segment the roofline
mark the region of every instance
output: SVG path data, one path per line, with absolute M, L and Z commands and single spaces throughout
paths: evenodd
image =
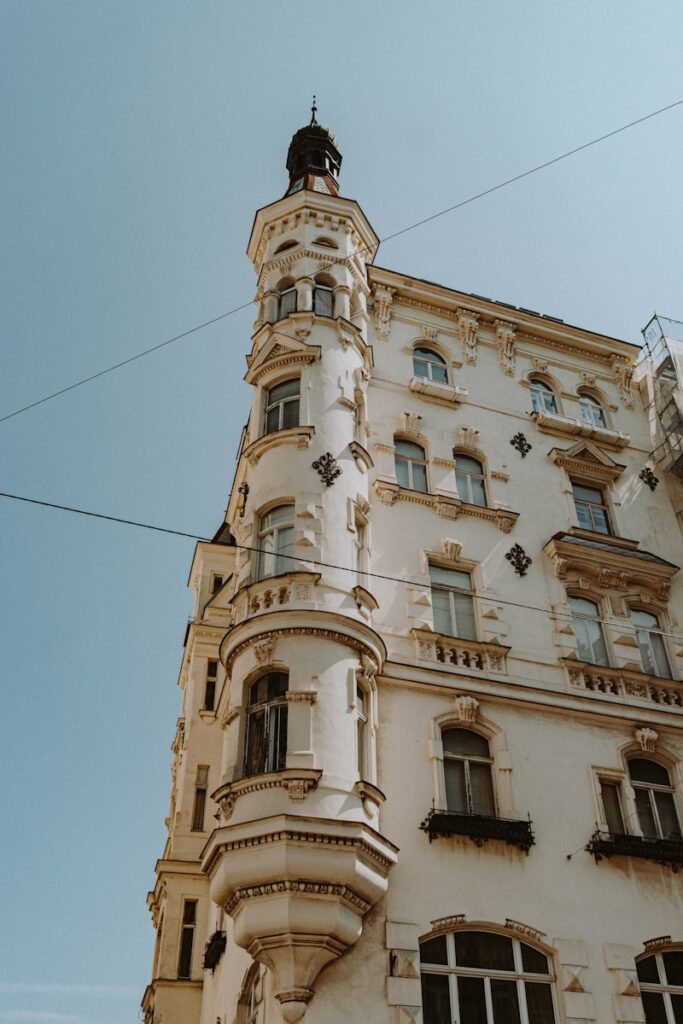
M 368 266 L 369 277 L 376 279 L 383 277 L 389 279 L 382 282 L 405 287 L 413 286 L 436 291 L 437 296 L 448 297 L 460 304 L 465 303 L 476 312 L 488 312 L 503 319 L 539 328 L 542 324 L 545 334 L 550 330 L 554 333 L 578 332 L 586 340 L 593 339 L 626 347 L 630 356 L 633 350 L 640 353 L 641 345 L 568 323 L 558 318 L 546 315 L 472 293 L 463 292 L 438 283 L 376 265 Z

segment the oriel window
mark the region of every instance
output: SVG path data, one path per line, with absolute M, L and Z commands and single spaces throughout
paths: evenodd
M 284 319 L 292 313 L 296 312 L 297 308 L 297 292 L 295 287 L 291 287 L 281 292 L 279 300 L 279 319 Z
M 316 285 L 314 289 L 313 300 L 314 311 L 316 315 L 329 317 L 333 317 L 333 308 L 334 302 L 332 289 L 321 285 Z

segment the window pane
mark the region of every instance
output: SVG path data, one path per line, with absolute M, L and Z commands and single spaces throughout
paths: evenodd
M 453 635 L 454 631 L 454 624 L 451 620 L 451 613 L 449 595 L 447 591 L 437 589 L 432 591 L 432 600 L 434 627 L 437 632 L 446 635 Z
M 592 529 L 596 532 L 606 534 L 610 534 L 611 530 L 608 517 L 605 509 L 597 506 L 591 506 L 592 524 Z
M 484 980 L 480 978 L 458 977 L 458 990 L 460 1014 L 459 1024 L 487 1024 L 487 1017 L 485 1001 Z
M 456 469 L 456 487 L 459 498 L 465 502 L 470 502 L 470 491 L 468 485 L 469 479 L 469 475 Z
M 212 678 L 213 679 L 207 679 L 205 688 L 204 707 L 205 710 L 213 711 L 215 707 L 215 700 L 216 680 Z
M 616 834 L 623 835 L 625 831 L 620 805 L 619 796 L 619 784 L 601 782 L 601 795 L 605 818 L 608 829 L 611 834 Z
M 549 974 L 548 962 L 547 958 L 543 953 L 524 943 L 521 943 L 522 963 L 524 972 L 543 974 Z
M 666 768 L 656 762 L 643 758 L 634 758 L 629 760 L 629 773 L 632 780 L 640 782 L 652 783 L 658 785 L 670 786 L 670 780 Z
M 650 956 L 636 962 L 637 975 L 640 982 L 660 983 L 656 960 L 654 956 Z
M 630 617 L 634 624 L 655 629 L 659 628 L 659 622 L 656 615 L 640 609 L 630 609 Z
M 196 921 L 196 914 L 197 900 L 186 900 L 183 909 L 183 924 L 194 924 Z
M 456 452 L 455 457 L 457 470 L 462 473 L 483 475 L 482 464 L 477 460 L 469 456 L 463 455 Z
M 654 792 L 654 797 L 659 817 L 662 835 L 663 838 L 680 838 L 681 836 L 673 797 L 672 793 Z
M 683 951 L 677 950 L 662 953 L 664 963 L 667 983 L 670 985 L 683 986 Z
M 285 402 L 283 405 L 282 428 L 285 429 L 295 427 L 299 425 L 299 399 L 292 399 Z
M 274 408 L 269 409 L 266 415 L 265 430 L 266 433 L 270 433 L 280 429 L 280 408 L 277 404 Z
M 424 464 L 412 462 L 412 489 L 424 492 L 427 492 L 427 478 L 426 467 Z
M 424 449 L 419 445 L 415 443 L 400 439 L 396 439 L 395 444 L 395 450 L 398 455 L 402 455 L 417 459 L 424 459 L 425 455 Z
M 331 289 L 319 286 L 314 289 L 314 311 L 318 315 L 331 317 L 333 309 L 333 293 Z
M 432 380 L 442 383 L 446 383 L 448 382 L 446 366 L 438 362 L 432 362 L 430 365 L 430 371 Z
M 658 834 L 650 799 L 650 790 L 637 788 L 635 790 L 637 815 L 642 833 L 647 838 L 658 838 Z
M 297 296 L 296 289 L 292 288 L 282 293 L 280 299 L 280 318 L 283 318 L 296 311 L 296 302 Z
M 291 522 L 293 517 L 294 509 L 293 505 L 289 504 L 274 507 L 264 518 L 262 524 L 263 529 Z
M 266 771 L 283 771 L 286 766 L 287 736 L 287 705 L 281 705 L 270 709 L 269 716 L 269 756 Z
M 664 999 L 662 994 L 653 992 L 641 992 L 641 996 L 645 1013 L 646 1024 L 669 1024 L 664 1004 Z
M 452 599 L 454 607 L 456 631 L 456 636 L 466 639 L 476 639 L 476 625 L 473 598 L 469 595 L 464 594 L 457 592 L 452 592 Z
M 517 982 L 498 979 L 491 979 L 491 994 L 494 1024 L 520 1024 L 520 1018 L 517 987 Z
M 578 500 L 587 502 L 591 504 L 600 505 L 604 505 L 603 493 L 600 489 L 586 486 L 572 481 L 572 488 L 575 498 Z
M 458 966 L 514 971 L 513 945 L 510 938 L 495 933 L 471 931 L 454 933 L 456 959 Z
M 484 757 L 488 758 L 490 754 L 488 741 L 482 736 L 472 731 L 463 729 L 449 729 L 442 732 L 442 739 L 444 752 L 456 754 Z
M 432 938 L 420 943 L 420 959 L 422 963 L 431 964 L 447 965 L 447 943 L 446 936 L 444 935 Z
M 294 567 L 292 558 L 287 556 L 293 555 L 294 537 L 294 531 L 293 527 L 279 528 L 277 539 L 277 556 L 275 562 L 275 574 L 290 572 Z
M 192 828 L 193 831 L 203 831 L 204 827 L 206 796 L 206 789 L 198 787 L 195 791 L 195 798 L 193 811 Z
M 193 927 L 185 927 L 182 929 L 180 953 L 179 956 L 178 975 L 179 978 L 190 978 L 191 972 L 192 951 L 194 931 Z
M 471 477 L 470 480 L 472 494 L 471 499 L 472 503 L 481 506 L 486 506 L 487 503 L 484 480 L 477 477 Z
M 444 975 L 435 975 L 423 973 L 421 977 L 423 1014 L 423 1024 L 452 1024 L 448 977 Z M 486 1024 L 485 1017 L 482 1024 Z
M 288 690 L 288 677 L 287 673 L 280 672 L 276 673 L 270 673 L 263 677 L 266 681 L 267 689 L 266 693 L 267 699 L 272 700 L 282 697 Z
M 495 808 L 490 765 L 470 761 L 470 776 L 472 796 L 472 811 L 476 814 L 495 816 Z
M 424 360 L 413 356 L 413 370 L 414 376 L 421 378 L 429 378 L 430 372 L 429 363 Z
M 683 1024 L 683 995 L 671 994 L 671 1000 L 674 1016 L 674 1020 L 675 1024 Z
M 537 982 L 526 982 L 525 986 L 529 1024 L 554 1024 L 555 1020 L 552 998 L 551 985 Z
M 469 811 L 467 801 L 465 775 L 465 765 L 463 761 L 448 758 L 444 759 L 444 772 L 447 809 L 452 812 L 465 813 Z
M 437 565 L 430 565 L 429 569 L 430 579 L 432 583 L 439 583 L 447 586 L 470 590 L 471 584 L 469 573 L 450 569 L 443 568 Z
M 267 405 L 279 401 L 285 398 L 299 395 L 300 382 L 298 378 L 295 378 L 279 383 L 268 391 Z
M 593 523 L 591 515 L 590 508 L 587 504 L 577 501 L 575 501 L 575 505 L 579 526 L 584 529 L 593 531 Z
M 245 776 L 262 773 L 263 769 L 265 733 L 265 711 L 251 712 L 248 717 L 245 765 Z

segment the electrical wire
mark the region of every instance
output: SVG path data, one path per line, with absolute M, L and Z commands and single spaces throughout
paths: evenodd
M 683 104 L 683 98 L 617 128 L 598 137 L 486 189 L 444 209 L 412 223 L 379 239 L 378 244 L 387 242 L 459 209 L 555 164 L 672 109 Z M 233 315 L 253 305 L 253 299 L 223 313 L 106 368 L 43 397 L 0 417 L 1 424 L 23 413 L 103 376 Z M 360 254 L 371 251 L 372 246 L 362 246 L 349 254 L 348 259 Z
M 212 539 L 201 535 L 145 523 L 121 517 L 113 516 L 37 499 L 30 498 L 6 492 L 0 492 L 0 497 L 85 516 L 190 539 L 200 542 L 212 543 Z M 571 622 L 574 616 L 562 612 L 550 611 L 546 608 L 500 598 L 477 594 L 477 600 L 541 613 Z M 294 555 L 278 554 L 280 558 L 301 563 L 304 562 L 318 567 L 359 574 L 357 568 Z M 360 575 L 385 581 L 394 582 L 424 590 L 429 585 L 424 582 L 370 571 L 363 571 Z M 273 554 L 264 548 L 240 544 L 235 541 L 226 546 L 251 553 L 262 554 Z M 683 642 L 683 635 L 647 627 L 646 632 L 668 637 Z M 597 617 L 579 615 L 576 617 L 609 625 L 615 625 L 609 620 Z M 637 633 L 643 629 L 629 624 L 622 627 Z

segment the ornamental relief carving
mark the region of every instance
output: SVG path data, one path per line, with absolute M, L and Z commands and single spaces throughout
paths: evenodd
M 496 335 L 500 361 L 504 372 L 510 375 L 514 374 L 515 366 L 515 329 L 513 325 L 504 321 L 495 320 L 494 324 Z
M 456 322 L 463 351 L 463 355 L 466 362 L 471 364 L 475 364 L 477 360 L 478 326 L 479 320 L 479 316 L 471 311 L 462 309 L 458 310 Z
M 388 287 L 377 285 L 373 291 L 373 300 L 374 324 L 376 332 L 379 338 L 384 341 L 388 341 L 390 334 L 391 308 L 396 290 Z

